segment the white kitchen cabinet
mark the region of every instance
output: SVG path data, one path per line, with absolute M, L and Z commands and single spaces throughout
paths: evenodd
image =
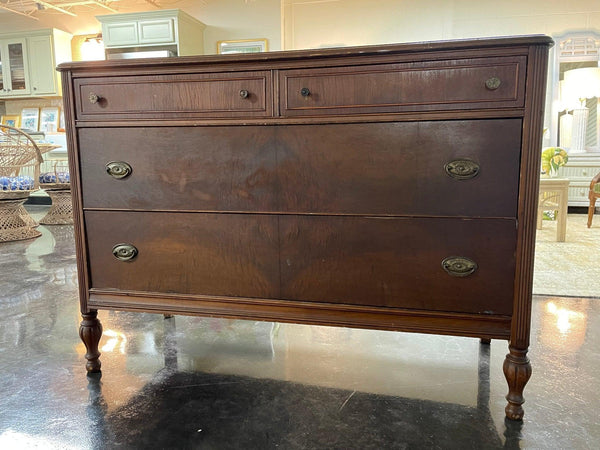
M 122 53 L 136 50 L 149 51 L 158 49 L 163 50 L 169 50 L 177 56 L 194 55 L 203 54 L 203 40 L 204 24 L 181 10 L 175 9 L 133 13 L 103 15 L 95 17 L 102 23 L 102 33 L 106 52 L 108 57 L 115 53 Z
M 9 37 L 10 38 L 0 39 L 0 64 L 1 70 L 0 93 L 0 97 L 9 97 L 27 95 L 30 91 L 30 87 L 28 69 L 27 46 L 25 38 Z
M 61 96 L 60 76 L 55 69 L 58 64 L 71 60 L 71 41 L 72 35 L 55 29 L 45 29 L 23 33 L 0 34 L 0 63 L 2 67 L 2 78 L 0 84 L 0 98 L 14 98 L 52 96 Z

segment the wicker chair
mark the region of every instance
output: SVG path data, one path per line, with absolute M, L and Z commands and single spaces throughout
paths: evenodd
M 45 216 L 39 222 L 45 225 L 60 225 L 73 224 L 73 215 L 68 160 L 64 159 L 46 161 L 52 164 L 52 171 L 44 173 L 40 175 L 40 188 L 46 191 L 52 201 L 52 206 Z
M 5 125 L 0 125 L 0 242 L 4 242 L 28 239 L 38 237 L 42 234 L 34 228 L 38 225 L 25 210 L 22 206 L 31 193 L 39 188 L 39 177 L 40 165 L 43 161 L 40 149 L 28 134 L 16 128 Z
M 595 210 L 596 199 L 600 198 L 600 173 L 598 173 L 592 180 L 590 184 L 589 193 L 589 199 L 590 201 L 588 211 L 588 216 L 587 227 L 590 228 L 592 224 L 593 217 Z

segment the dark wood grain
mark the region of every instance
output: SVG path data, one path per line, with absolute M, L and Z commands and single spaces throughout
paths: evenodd
M 244 319 L 361 328 L 479 337 L 483 336 L 495 339 L 509 339 L 511 316 L 440 312 L 394 308 L 368 307 L 357 305 L 349 305 L 255 298 L 172 294 L 109 290 L 92 288 L 90 292 L 89 304 L 96 308 L 158 313 L 170 312 L 175 314 L 211 316 Z
M 186 112 L 210 117 L 253 116 L 267 116 L 271 114 L 272 107 L 271 100 L 272 93 L 270 71 L 235 73 L 121 77 L 117 79 L 111 78 L 93 78 L 75 81 L 77 118 L 88 118 L 107 115 L 124 118 L 131 114 L 152 117 L 161 117 L 170 116 L 185 117 Z M 89 101 L 90 93 L 98 96 L 99 100 L 93 103 Z M 246 90 L 249 94 L 245 98 L 240 95 L 240 90 Z
M 200 214 L 179 213 L 175 214 L 140 212 L 136 213 L 90 211 L 85 214 L 88 235 L 94 237 L 88 242 L 91 288 L 97 288 L 185 294 L 190 293 L 273 298 L 277 296 L 279 291 L 278 246 L 276 218 L 271 216 Z M 113 256 L 111 248 L 120 242 L 135 245 L 139 253 L 133 261 L 120 261 Z
M 282 298 L 375 306 L 408 308 L 425 310 L 510 315 L 512 311 L 512 282 L 515 270 L 514 250 L 516 235 L 515 220 L 418 219 L 286 216 L 280 218 Z M 463 278 L 450 276 L 442 269 L 441 261 L 448 256 L 465 256 L 475 261 L 479 267 L 472 275 Z
M 506 120 L 443 121 L 408 123 L 316 125 L 278 127 L 276 131 L 278 170 L 282 211 L 309 213 L 497 217 L 516 217 L 519 169 L 515 162 L 519 159 L 521 119 Z M 451 178 L 444 170 L 445 163 L 462 158 L 473 160 L 481 166 L 479 174 L 473 179 L 459 180 Z
M 431 215 L 489 217 L 515 217 L 518 191 L 518 168 L 513 161 L 519 157 L 521 119 L 506 120 L 452 121 L 314 126 L 177 128 L 157 128 L 81 129 L 78 138 L 89 151 L 82 155 L 82 178 L 84 185 L 84 207 L 130 209 L 316 213 L 325 214 Z M 443 171 L 446 163 L 463 157 L 480 164 L 481 172 L 469 181 L 453 179 Z M 123 159 L 133 167 L 133 174 L 125 179 L 114 179 L 105 172 L 106 162 Z
M 377 65 L 336 68 L 285 70 L 280 72 L 282 114 L 287 116 L 325 114 L 348 114 L 403 111 L 515 107 L 522 106 L 524 101 L 525 57 L 516 57 L 471 59 L 415 63 Z M 500 86 L 493 90 L 486 88 L 485 81 L 494 76 L 501 80 Z M 303 88 L 308 89 L 310 94 L 304 96 L 300 93 Z
M 209 128 L 179 127 L 162 127 L 158 128 L 119 128 L 115 129 L 93 128 L 79 130 L 79 142 L 86 150 L 81 156 L 81 165 L 83 189 L 83 207 L 90 208 L 234 211 L 277 211 L 277 192 L 275 168 L 276 158 L 270 128 L 258 127 L 213 127 Z M 109 161 L 126 161 L 132 168 L 131 176 L 121 179 L 116 179 L 107 174 L 105 167 Z
M 100 308 L 255 319 L 510 339 L 504 371 L 509 385 L 507 418 L 522 418 L 523 389 L 532 370 L 526 353 L 529 343 L 536 209 L 546 70 L 550 37 L 535 36 L 238 55 L 73 63 L 62 65 L 74 208 L 81 309 L 89 319 Z M 466 158 L 479 164 L 480 173 L 471 180 L 452 180 L 442 169 L 453 158 Z M 447 256 L 461 256 L 477 261 L 477 270 L 465 277 L 451 277 L 440 265 Z M 123 180 L 108 179 L 103 169 L 108 159 L 130 161 L 133 175 Z M 130 262 L 116 260 L 111 248 L 122 241 L 138 245 L 139 255 Z M 100 368 L 95 349 L 87 353 L 94 368 Z M 492 76 L 501 79 L 498 87 L 484 85 Z M 100 102 L 89 102 L 89 93 L 98 94 Z M 251 93 L 247 99 L 238 94 L 245 88 Z M 305 86 L 310 92 L 303 97 L 298 91 Z
M 173 58 L 160 58 L 88 61 L 84 62 L 67 62 L 59 65 L 58 70 L 62 72 L 71 71 L 77 76 L 92 76 L 105 72 L 113 74 L 117 69 L 120 73 L 129 72 L 137 74 L 152 72 L 157 69 L 171 73 L 188 73 L 190 65 L 206 66 L 208 70 L 244 70 L 248 67 L 254 68 L 266 64 L 277 67 L 281 65 L 290 66 L 309 66 L 351 65 L 356 61 L 371 61 L 382 57 L 394 61 L 400 60 L 417 61 L 424 59 L 435 59 L 435 55 L 440 55 L 439 59 L 445 60 L 455 58 L 459 55 L 489 55 L 504 56 L 508 54 L 527 54 L 529 48 L 536 45 L 546 49 L 554 43 L 551 37 L 543 35 L 509 36 L 508 37 L 400 43 L 318 49 L 311 49 L 288 51 L 277 51 L 249 54 L 192 56 Z M 140 67 L 144 67 L 147 72 L 140 72 Z

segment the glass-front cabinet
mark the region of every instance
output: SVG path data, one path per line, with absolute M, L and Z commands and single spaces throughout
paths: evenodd
M 0 65 L 1 69 L 0 86 L 0 96 L 19 96 L 26 95 L 30 93 L 29 79 L 28 75 L 29 73 L 26 42 L 25 38 L 8 39 L 0 40 Z
M 11 98 L 61 97 L 61 90 L 60 77 L 55 67 L 62 62 L 71 61 L 71 43 L 72 35 L 57 29 L 42 29 L 23 32 L 0 34 L 0 100 Z

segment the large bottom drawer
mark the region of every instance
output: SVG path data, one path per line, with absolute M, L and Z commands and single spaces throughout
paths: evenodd
M 87 211 L 85 215 L 91 288 L 152 292 L 276 298 L 279 293 L 277 216 L 203 214 L 183 213 L 125 212 L 109 212 Z M 137 256 L 127 261 L 116 259 L 112 249 L 119 244 L 127 244 L 136 247 Z
M 87 211 L 85 215 L 91 285 L 94 289 L 206 295 L 281 300 L 501 315 L 511 315 L 515 266 L 516 229 L 514 220 L 500 219 L 413 218 L 229 214 Z M 113 256 L 113 249 L 118 243 L 136 246 L 137 256 L 127 262 Z M 465 260 L 475 263 L 471 274 L 461 273 Z M 458 258 L 458 266 L 447 263 L 445 269 L 442 262 Z
M 282 298 L 301 300 L 429 310 L 511 315 L 515 269 L 516 227 L 514 220 L 500 219 L 413 218 L 295 216 L 280 217 Z M 472 274 L 458 273 L 451 274 L 443 268 L 442 261 L 469 259 L 477 265 Z M 454 269 L 461 273 L 461 267 L 454 265 Z

